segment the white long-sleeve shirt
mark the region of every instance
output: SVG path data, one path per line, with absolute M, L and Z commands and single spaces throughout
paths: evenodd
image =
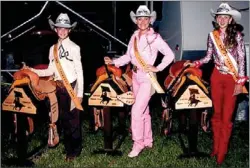
M 70 83 L 75 82 L 73 81 L 77 80 L 77 87 L 78 85 L 77 92 L 77 97 L 83 97 L 83 72 L 81 60 L 80 47 L 77 45 L 67 37 L 67 38 L 62 41 L 60 46 L 58 46 L 58 55 L 60 63 L 67 78 Z M 48 68 L 44 70 L 32 69 L 32 71 L 36 73 L 40 76 L 54 76 L 54 80 L 62 80 L 62 79 L 58 71 L 54 60 L 54 56 L 53 52 L 54 48 L 54 45 L 50 47 L 49 56 L 49 64 Z

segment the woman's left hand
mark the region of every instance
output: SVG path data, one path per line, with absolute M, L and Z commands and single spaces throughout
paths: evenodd
M 233 93 L 234 96 L 239 94 L 242 93 L 243 89 L 243 86 L 241 84 L 237 84 L 235 85 L 234 94 Z
M 158 72 L 159 71 L 155 66 L 151 65 L 148 64 L 144 69 L 144 70 L 146 73 L 151 72 Z

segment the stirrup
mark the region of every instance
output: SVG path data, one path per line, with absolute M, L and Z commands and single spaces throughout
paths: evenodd
M 207 132 L 208 131 L 209 123 L 208 121 L 207 123 L 207 114 L 208 114 L 207 110 L 203 112 L 202 111 L 201 120 L 201 126 L 204 132 Z
M 53 123 L 54 124 L 49 124 L 49 128 L 48 141 L 48 146 L 51 147 L 55 147 L 59 142 L 59 136 L 57 130 L 57 126 Z

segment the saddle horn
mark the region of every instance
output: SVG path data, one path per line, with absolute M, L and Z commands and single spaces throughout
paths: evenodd
M 22 69 L 23 69 L 28 66 L 26 64 L 25 62 L 21 62 L 22 64 Z

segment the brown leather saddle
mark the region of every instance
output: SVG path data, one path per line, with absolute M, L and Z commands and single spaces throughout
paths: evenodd
M 132 65 L 128 64 L 124 72 L 121 68 L 118 68 L 112 65 L 107 65 L 105 68 L 105 65 L 100 67 L 96 70 L 96 75 L 97 79 L 96 80 L 92 86 L 90 90 L 91 93 L 93 93 L 98 87 L 101 83 L 106 82 L 109 80 L 112 80 L 120 91 L 122 92 L 120 93 L 125 93 L 131 90 L 132 82 L 132 71 L 131 66 Z M 94 107 L 93 110 L 94 114 L 95 130 L 96 131 L 100 128 L 104 127 L 104 118 L 103 109 L 101 108 Z
M 202 71 L 199 69 L 194 67 L 186 66 L 185 67 L 185 63 L 191 62 L 189 60 L 185 60 L 183 61 L 178 61 L 176 62 L 170 67 L 169 74 L 165 80 L 164 83 L 164 85 L 167 91 L 170 92 L 173 97 L 175 97 L 179 90 L 185 83 L 187 79 L 187 78 L 191 80 L 203 89 L 206 94 L 210 93 L 209 92 L 204 84 L 208 84 L 200 78 L 202 78 Z
M 109 78 L 112 78 L 113 82 L 115 82 L 120 89 L 124 92 L 126 92 L 130 89 L 127 87 L 131 87 L 132 85 L 132 71 L 129 64 L 126 68 L 126 70 L 124 74 L 122 71 L 123 70 L 112 65 L 107 65 L 107 69 L 106 70 L 105 66 L 102 66 L 97 69 L 96 72 L 97 79 L 96 80 L 92 86 L 90 90 L 91 94 L 99 85 L 100 84 L 105 81 Z
M 209 92 L 205 84 L 207 85 L 206 81 L 202 80 L 202 71 L 199 69 L 185 64 L 191 62 L 188 60 L 184 60 L 182 61 L 178 61 L 173 64 L 170 68 L 169 70 L 169 74 L 166 78 L 164 82 L 164 85 L 167 92 L 167 97 L 169 102 L 164 102 L 162 99 L 162 103 L 164 110 L 162 114 L 163 124 L 163 130 L 162 130 L 165 135 L 169 133 L 172 126 L 172 116 L 171 112 L 173 112 L 172 108 L 167 107 L 167 103 L 169 105 L 173 103 L 172 101 L 169 101 L 169 99 L 175 98 L 180 89 L 181 88 L 185 85 L 188 79 L 197 84 L 207 95 Z M 203 130 L 206 131 L 208 126 L 207 123 L 207 113 L 206 111 L 202 113 L 201 121 L 201 125 Z
M 13 77 L 14 81 L 10 89 L 11 90 L 16 87 L 20 87 L 26 85 L 28 85 L 34 96 L 38 101 L 42 101 L 46 98 L 48 98 L 50 102 L 50 112 L 49 114 L 51 123 L 48 125 L 50 126 L 49 131 L 48 146 L 52 147 L 59 143 L 59 137 L 57 133 L 57 129 L 56 124 L 55 124 L 58 119 L 59 112 L 58 111 L 58 104 L 56 94 L 56 84 L 52 79 L 51 77 L 40 77 L 35 73 L 33 72 L 28 69 L 22 69 L 16 72 L 15 72 Z M 33 132 L 33 122 L 31 118 L 29 120 L 29 125 L 31 128 L 29 129 Z

